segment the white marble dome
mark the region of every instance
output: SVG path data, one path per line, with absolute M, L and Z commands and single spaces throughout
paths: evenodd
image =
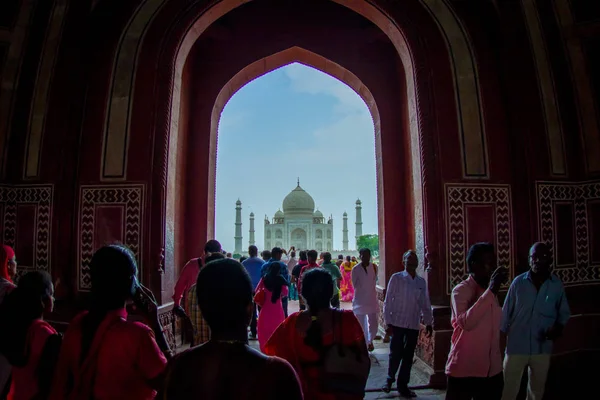
M 314 211 L 315 207 L 315 203 L 313 198 L 303 189 L 299 185 L 287 195 L 283 201 L 283 212 L 286 214 L 290 213 L 295 214 L 302 214 L 306 213 L 312 215 Z
M 284 213 L 280 210 L 278 210 L 274 215 L 275 218 L 284 218 Z
M 313 217 L 318 218 L 322 218 L 323 216 L 322 212 L 321 212 L 318 210 L 316 210 L 313 215 Z

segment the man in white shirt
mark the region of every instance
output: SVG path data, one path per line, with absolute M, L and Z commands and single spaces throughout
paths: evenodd
M 378 328 L 378 319 L 379 307 L 377 299 L 376 283 L 377 277 L 377 266 L 371 262 L 371 252 L 367 247 L 359 250 L 361 262 L 352 268 L 351 277 L 355 293 L 353 301 L 353 311 L 363 329 L 368 346 L 369 352 L 374 350 L 373 340 L 377 334 Z
M 400 395 L 406 398 L 416 397 L 415 393 L 408 388 L 413 359 L 419 333 L 421 316 L 424 321 L 428 335 L 432 335 L 432 326 L 433 320 L 432 309 L 427 289 L 426 281 L 415 272 L 418 266 L 418 258 L 416 252 L 409 250 L 403 256 L 404 271 L 392 275 L 388 284 L 384 306 L 384 320 L 387 327 L 386 333 L 391 336 L 389 363 L 387 382 L 382 390 L 388 394 L 395 379 L 396 372 L 400 369 L 398 376 L 397 387 Z

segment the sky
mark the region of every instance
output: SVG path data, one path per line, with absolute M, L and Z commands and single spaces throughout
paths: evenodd
M 358 197 L 362 200 L 363 234 L 378 234 L 374 129 L 371 114 L 362 99 L 346 84 L 320 71 L 298 63 L 294 63 L 275 70 L 247 84 L 234 94 L 223 110 L 218 129 L 216 196 L 216 237 L 227 251 L 234 251 L 235 215 L 235 203 L 239 198 L 242 203 L 242 248 L 246 250 L 249 243 L 249 214 L 254 211 L 256 244 L 262 251 L 265 214 L 271 219 L 276 211 L 282 207 L 282 201 L 296 186 L 299 177 L 301 187 L 313 197 L 316 206 L 325 216 L 334 215 L 334 249 L 342 249 L 342 214 L 348 212 L 349 248 L 354 249 L 355 221 L 355 203 Z

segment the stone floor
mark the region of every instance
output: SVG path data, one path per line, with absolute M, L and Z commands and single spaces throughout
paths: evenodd
M 367 394 L 364 399 L 388 399 L 401 398 L 398 393 L 394 391 L 388 394 L 381 391 L 381 387 L 385 384 L 387 376 L 388 361 L 389 353 L 389 345 L 384 343 L 380 340 L 374 341 L 375 349 L 371 354 L 371 370 L 367 384 Z M 429 377 L 428 368 L 421 360 L 417 359 L 412 368 L 409 386 L 413 388 L 427 386 Z M 431 389 L 420 389 L 415 391 L 418 395 L 417 399 L 430 400 L 444 399 L 445 392 Z M 290 301 L 288 308 L 290 314 L 298 310 L 298 301 Z M 351 309 L 351 303 L 342 303 L 342 309 Z M 258 348 L 258 341 L 251 341 L 251 345 Z

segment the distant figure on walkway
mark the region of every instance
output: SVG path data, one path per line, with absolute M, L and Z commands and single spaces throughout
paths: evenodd
M 376 283 L 377 277 L 377 266 L 371 262 L 371 251 L 367 248 L 363 248 L 358 251 L 362 262 L 353 267 L 352 273 L 352 282 L 355 292 L 353 303 L 353 310 L 359 322 L 363 328 L 369 351 L 374 351 L 373 339 L 374 340 L 378 330 L 378 319 L 379 307 L 377 299 Z
M 390 356 L 387 381 L 382 390 L 388 394 L 395 379 L 396 372 L 400 369 L 398 376 L 397 387 L 400 395 L 407 398 L 416 397 L 415 391 L 409 390 L 408 385 L 416 346 L 420 328 L 421 316 L 425 324 L 427 333 L 430 337 L 432 333 L 433 316 L 426 281 L 416 273 L 418 265 L 418 258 L 415 251 L 409 250 L 404 254 L 403 259 L 405 270 L 401 272 L 393 274 L 388 284 L 384 306 L 384 319 L 387 326 L 387 334 L 391 336 L 390 349 Z
M 271 251 L 266 249 L 261 252 L 261 258 L 266 262 L 268 261 L 272 258 Z
M 354 265 L 351 260 L 351 256 L 347 256 L 345 261 L 340 265 L 340 271 L 342 276 L 342 280 L 340 285 L 341 293 L 341 301 L 345 302 L 349 302 L 353 301 L 354 297 L 354 287 L 352 283 L 352 270 Z
M 298 295 L 296 282 L 293 278 L 293 273 L 294 269 L 298 262 L 295 250 L 290 250 L 290 257 L 288 261 L 287 260 L 288 271 L 290 278 L 290 283 L 289 292 L 290 290 L 289 299 L 292 300 L 298 300 Z
M 269 357 L 248 346 L 247 330 L 251 317 L 253 287 L 250 278 L 240 263 L 231 259 L 222 259 L 208 264 L 199 273 L 197 282 L 198 304 L 212 332 L 211 340 L 206 344 L 192 348 L 176 356 L 168 369 L 164 392 L 159 399 L 180 400 L 194 399 L 215 400 L 227 399 L 244 400 L 277 400 L 281 399 L 298 400 L 303 399 L 300 383 L 294 370 L 287 361 L 274 357 Z
M 300 275 L 298 283 L 298 291 L 302 294 L 302 289 L 303 281 L 305 273 L 315 268 L 321 268 L 317 263 L 318 254 L 316 250 L 310 250 L 306 253 L 307 255 L 307 264 L 303 266 L 300 272 Z M 306 304 L 302 301 L 300 304 L 300 310 L 306 310 Z
M 340 254 L 337 259 L 335 265 L 336 263 L 336 265 L 339 269 L 344 261 L 344 256 Z
M 501 267 L 496 269 L 496 257 L 493 245 L 489 243 L 476 243 L 469 249 L 466 260 L 469 277 L 454 287 L 451 297 L 452 316 L 451 321 L 454 330 L 451 340 L 451 347 L 446 365 L 448 380 L 446 400 L 501 400 L 504 383 L 502 371 L 502 357 L 500 347 L 500 328 L 502 313 L 497 297 L 498 291 L 507 278 L 507 270 Z
M 288 282 L 281 274 L 280 264 L 276 263 L 270 263 L 268 271 L 259 283 L 256 289 L 256 297 L 262 298 L 258 301 L 261 308 L 257 326 L 258 340 L 260 345 L 260 349 L 264 352 L 264 347 L 270 337 L 275 330 L 285 319 L 284 311 L 282 307 L 282 298 L 288 297 Z
M 296 289 L 298 293 L 299 306 L 300 310 L 305 309 L 304 299 L 300 296 L 300 280 L 301 272 L 304 266 L 308 265 L 307 251 L 302 249 L 299 253 L 299 258 L 298 262 L 292 271 L 291 278 L 292 276 L 292 282 L 296 285 Z
M 518 395 L 523 369 L 528 368 L 529 380 L 527 394 L 527 400 L 539 400 L 543 398 L 554 340 L 560 337 L 570 316 L 570 311 L 563 284 L 557 276 L 551 273 L 552 258 L 550 250 L 545 243 L 536 243 L 530 248 L 529 257 L 530 270 L 516 277 L 510 287 L 503 308 L 503 317 L 501 330 L 507 335 L 506 355 L 504 359 L 504 372 L 505 384 L 502 400 L 514 400 Z
M 251 245 L 248 249 L 249 258 L 243 261 L 242 264 L 248 273 L 251 279 L 253 290 L 254 292 L 259 283 L 262 276 L 262 267 L 265 263 L 265 261 L 258 257 L 258 249 L 255 245 Z M 254 309 L 250 326 L 251 338 L 256 340 L 257 336 L 257 321 L 258 311 L 257 306 L 254 302 Z
M 330 252 L 325 252 L 323 256 L 323 264 L 320 266 L 332 275 L 332 279 L 334 286 L 334 294 L 331 301 L 331 305 L 335 308 L 340 308 L 340 300 L 339 287 L 342 277 L 339 269 L 336 265 L 332 263 L 332 256 Z
M 314 268 L 304 274 L 301 294 L 306 300 L 309 310 L 293 314 L 283 322 L 271 337 L 265 348 L 266 354 L 282 357 L 291 363 L 300 377 L 306 399 L 315 400 L 362 400 L 370 368 L 370 362 L 362 329 L 352 312 L 331 309 L 330 302 L 333 292 L 333 283 L 329 274 L 323 268 Z M 315 252 L 314 262 L 317 257 Z
M 280 247 L 275 247 L 270 251 L 271 257 L 261 268 L 261 275 L 264 277 L 270 270 L 271 265 L 275 264 L 279 266 L 280 271 L 280 275 L 286 280 L 288 287 L 290 282 L 290 277 L 288 271 L 286 262 L 280 261 L 283 255 L 283 251 Z M 289 287 L 287 288 L 285 296 L 281 298 L 281 302 L 285 317 L 287 318 L 288 314 L 288 301 Z

